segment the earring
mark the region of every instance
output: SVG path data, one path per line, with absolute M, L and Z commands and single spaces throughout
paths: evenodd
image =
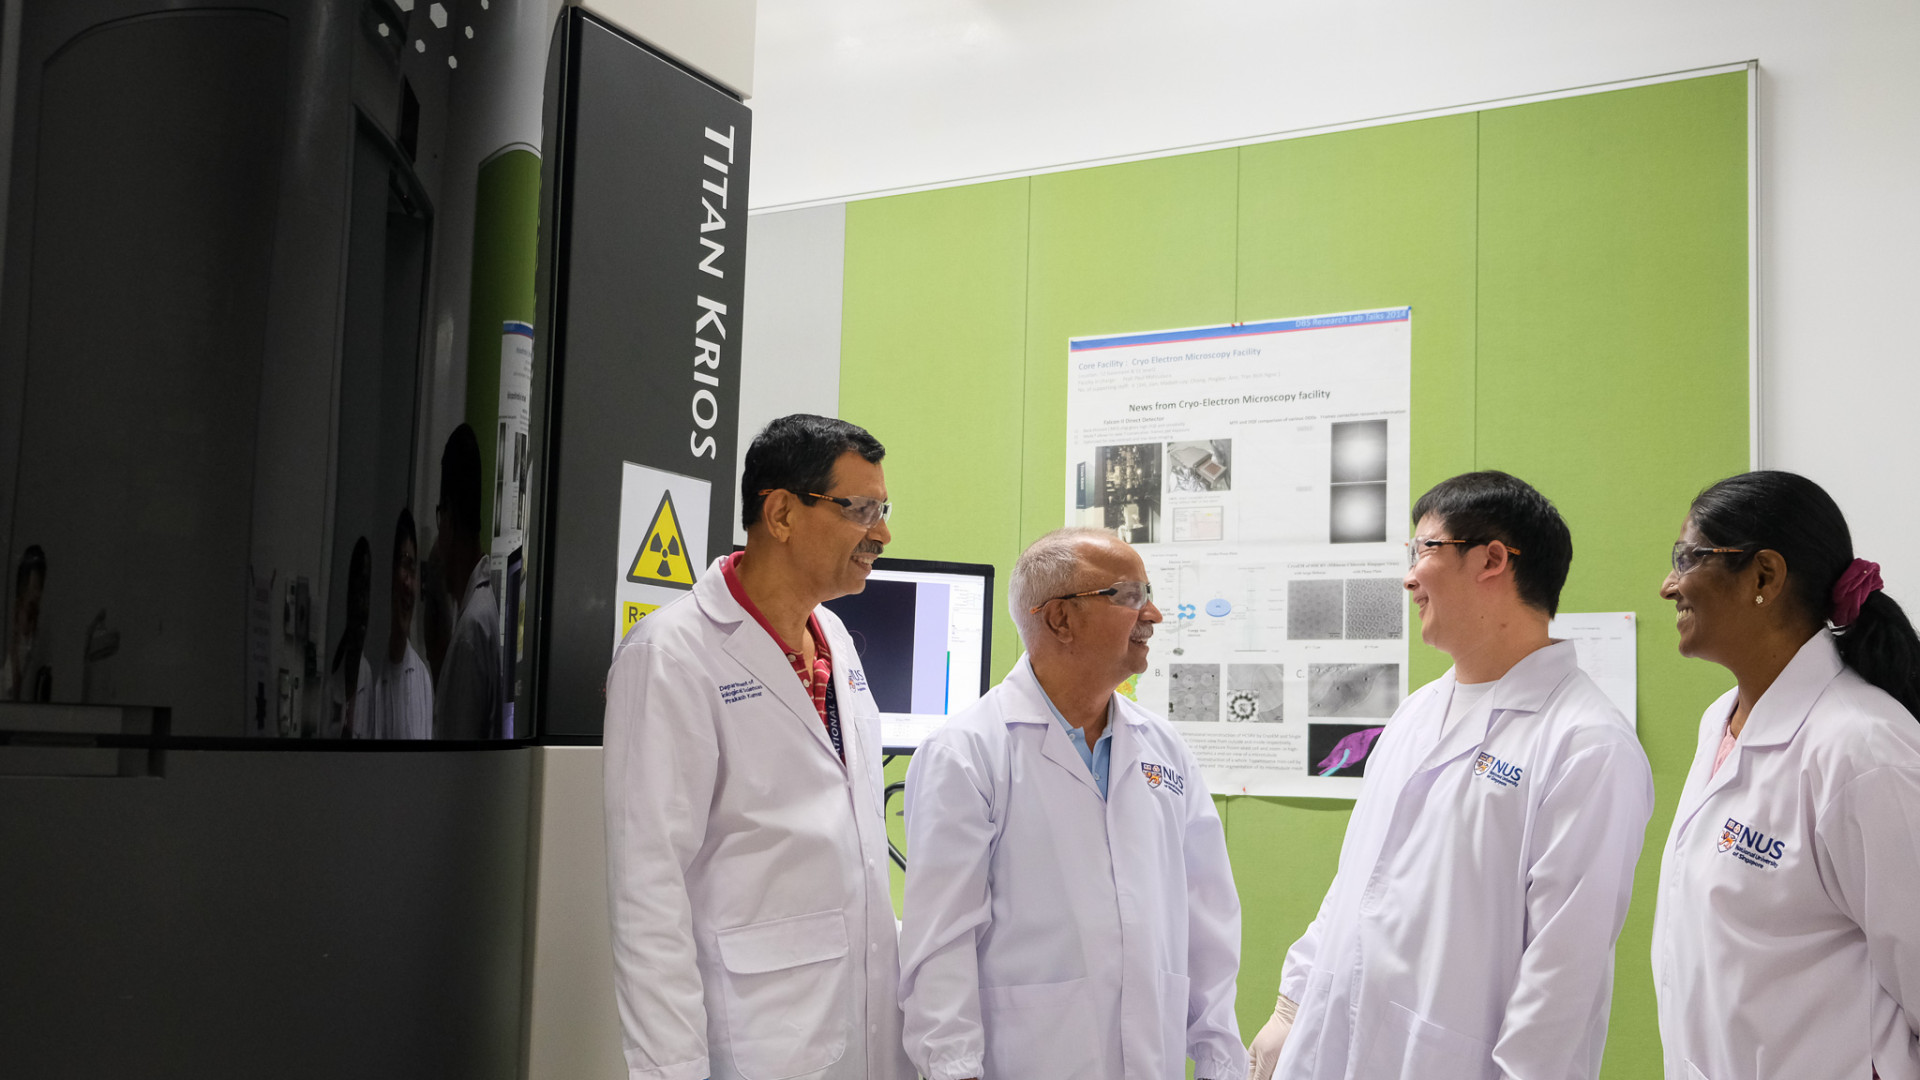
M 1756 606 L 1764 603 L 1764 597 L 1756 595 L 1754 603 L 1755 602 Z

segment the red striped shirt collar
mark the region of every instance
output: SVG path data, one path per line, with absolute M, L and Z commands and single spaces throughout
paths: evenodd
M 736 567 L 744 552 L 733 552 L 723 562 L 721 568 L 725 582 L 731 594 L 790 660 L 800 654 L 800 650 L 789 646 L 767 620 L 746 592 L 737 575 Z M 808 632 L 814 644 L 817 657 L 826 659 L 831 663 L 831 653 L 816 614 L 809 613 L 807 625 Z

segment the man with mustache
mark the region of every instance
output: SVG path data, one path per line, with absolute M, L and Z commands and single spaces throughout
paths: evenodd
M 907 1080 L 912 1074 L 901 1048 L 896 933 L 890 894 L 878 712 L 851 638 L 823 601 L 863 590 L 874 560 L 891 537 L 881 443 L 855 424 L 796 414 L 772 422 L 746 454 L 741 493 L 746 549 L 717 559 L 688 594 L 640 620 L 617 648 L 607 686 L 604 774 L 610 898 L 617 994 L 628 1073 L 636 1080 L 791 1077 L 812 1080 Z
M 1174 1080 L 1191 1057 L 1200 1080 L 1240 1080 L 1248 1069 L 1233 1011 L 1239 955 L 1239 906 L 1218 816 L 1197 764 L 1169 723 L 1116 693 L 1115 687 L 1146 668 L 1152 628 L 1160 622 L 1140 555 L 1110 532 L 1075 527 L 1042 536 L 1019 559 L 1012 574 L 1009 605 L 1027 652 L 1004 682 L 952 719 L 915 752 L 906 787 L 908 858 L 900 990 L 909 1056 L 928 1080 L 1046 1077 L 1050 1080 Z

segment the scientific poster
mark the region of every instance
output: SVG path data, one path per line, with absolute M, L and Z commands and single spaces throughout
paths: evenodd
M 1110 530 L 1140 549 L 1165 620 L 1155 635 L 1149 669 L 1122 690 L 1171 720 L 1189 742 L 1215 793 L 1355 798 L 1373 741 L 1408 689 L 1404 577 L 1409 495 L 1410 309 L 1392 309 L 1074 340 L 1069 345 L 1066 522 Z

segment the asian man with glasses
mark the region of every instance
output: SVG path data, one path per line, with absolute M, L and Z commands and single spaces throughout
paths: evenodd
M 1286 956 L 1276 1011 L 1249 1050 L 1254 1078 L 1428 1080 L 1441 1077 L 1547 1076 L 1592 1080 L 1598 1075 L 1609 1015 L 1614 944 L 1625 917 L 1653 791 L 1649 765 L 1632 727 L 1577 666 L 1574 644 L 1547 635 L 1572 558 L 1571 534 L 1554 506 L 1530 484 L 1492 470 L 1445 480 L 1416 501 L 1406 578 L 1424 642 L 1451 656 L 1454 668 L 1403 701 L 1366 760 L 1365 785 L 1347 827 L 1337 871 L 1317 915 Z

